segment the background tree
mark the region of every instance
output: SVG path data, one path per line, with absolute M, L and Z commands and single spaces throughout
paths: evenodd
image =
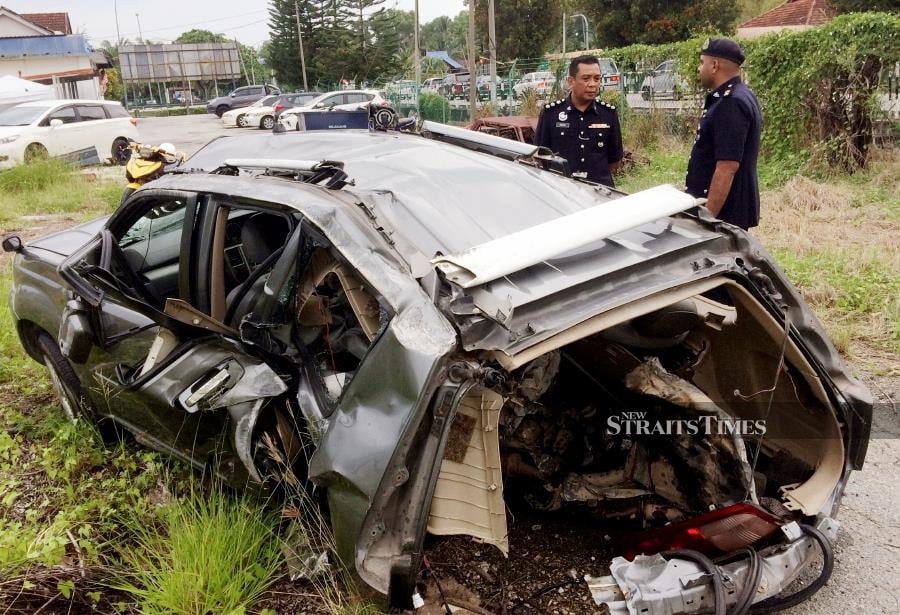
M 830 3 L 839 13 L 875 11 L 892 12 L 896 13 L 900 11 L 900 0 L 831 0 Z
M 208 30 L 202 29 L 193 29 L 179 35 L 173 42 L 177 44 L 221 43 L 227 42 L 230 40 L 225 34 L 219 33 L 218 34 Z
M 561 31 L 561 22 L 562 10 L 558 4 L 544 0 L 495 0 L 495 18 L 497 41 L 497 56 L 499 60 L 511 60 L 515 58 L 536 58 L 544 54 L 550 41 L 555 40 L 557 32 Z M 476 38 L 480 43 L 481 55 L 487 55 L 489 47 L 488 36 L 488 19 L 487 14 L 488 4 L 487 0 L 480 0 L 476 5 Z
M 461 57 L 465 54 L 466 46 L 466 34 L 468 30 L 468 11 L 461 11 L 454 19 L 447 16 L 440 16 L 420 26 L 421 45 L 427 51 L 447 51 L 453 57 Z
M 619 47 L 637 43 L 657 44 L 684 40 L 695 34 L 705 32 L 731 33 L 738 13 L 737 3 L 732 0 L 584 0 L 580 3 L 584 13 L 588 17 L 596 36 L 598 47 Z

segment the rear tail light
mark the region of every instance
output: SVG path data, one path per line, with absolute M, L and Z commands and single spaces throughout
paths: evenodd
M 631 536 L 625 543 L 625 555 L 630 560 L 637 554 L 654 554 L 662 551 L 676 549 L 691 549 L 707 554 L 720 553 L 728 553 L 753 544 L 775 532 L 783 523 L 779 518 L 752 503 L 744 502 L 717 510 L 677 523 Z
M 619 75 L 613 75 L 611 76 L 610 77 L 610 81 L 613 82 L 619 82 L 620 79 Z
M 132 125 L 136 127 L 138 122 L 137 118 L 131 117 L 130 116 L 129 121 Z
M 285 108 L 285 107 L 283 104 L 279 103 L 274 106 L 274 111 L 277 112 L 278 112 Z

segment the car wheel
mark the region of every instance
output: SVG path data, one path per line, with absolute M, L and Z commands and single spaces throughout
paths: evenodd
M 245 114 L 240 114 L 236 119 L 236 125 L 243 128 L 247 127 L 246 119 Z
M 114 140 L 112 144 L 111 153 L 112 160 L 116 165 L 124 166 L 130 158 L 129 144 L 127 139 L 120 137 Z
M 38 143 L 32 143 L 27 146 L 24 153 L 24 159 L 26 163 L 29 163 L 38 160 L 47 160 L 49 157 L 46 147 Z
M 275 123 L 275 118 L 272 116 L 266 116 L 261 119 L 260 128 L 266 130 L 270 130 L 274 127 Z
M 230 109 L 225 105 L 221 105 L 217 107 L 215 112 L 218 117 L 221 118 L 223 114 L 227 112 Z
M 677 86 L 673 86 L 672 95 L 673 100 L 679 100 L 682 98 L 682 94 L 681 89 Z
M 651 93 L 649 88 L 642 88 L 641 91 L 641 96 L 642 100 L 647 101 L 651 100 Z
M 85 417 L 84 405 L 81 393 L 81 383 L 68 361 L 62 355 L 55 340 L 46 333 L 41 333 L 38 338 L 37 344 L 42 354 L 43 361 L 49 372 L 51 380 L 63 411 L 69 420 L 74 421 L 79 418 Z

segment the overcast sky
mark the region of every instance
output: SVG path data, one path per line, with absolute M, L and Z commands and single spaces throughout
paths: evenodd
M 219 0 L 0 0 L 0 4 L 16 12 L 68 12 L 74 32 L 86 32 L 92 42 L 98 45 L 103 40 L 116 41 L 115 4 L 118 10 L 119 30 L 122 38 L 138 38 L 138 19 L 134 13 L 139 12 L 140 30 L 147 39 L 155 41 L 167 41 L 192 28 L 205 29 L 224 33 L 246 44 L 257 45 L 268 39 L 268 0 L 241 0 L 232 2 Z M 420 22 L 424 23 L 440 15 L 456 16 L 464 7 L 464 0 L 419 0 Z M 383 6 L 412 10 L 415 0 L 386 0 Z

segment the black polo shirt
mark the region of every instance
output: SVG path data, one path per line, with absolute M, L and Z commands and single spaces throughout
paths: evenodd
M 597 99 L 582 112 L 577 109 L 569 97 L 545 105 L 538 122 L 534 144 L 546 147 L 567 160 L 573 175 L 610 186 L 614 185 L 608 164 L 622 160 L 623 154 L 621 131 L 618 117 L 614 106 Z
M 740 165 L 719 216 L 722 220 L 746 229 L 757 226 L 759 221 L 759 192 L 757 174 L 757 161 L 759 152 L 762 118 L 758 103 L 752 91 L 736 76 L 706 96 L 704 107 L 689 161 L 686 180 L 687 192 L 696 197 L 707 197 L 717 160 L 737 161 Z

